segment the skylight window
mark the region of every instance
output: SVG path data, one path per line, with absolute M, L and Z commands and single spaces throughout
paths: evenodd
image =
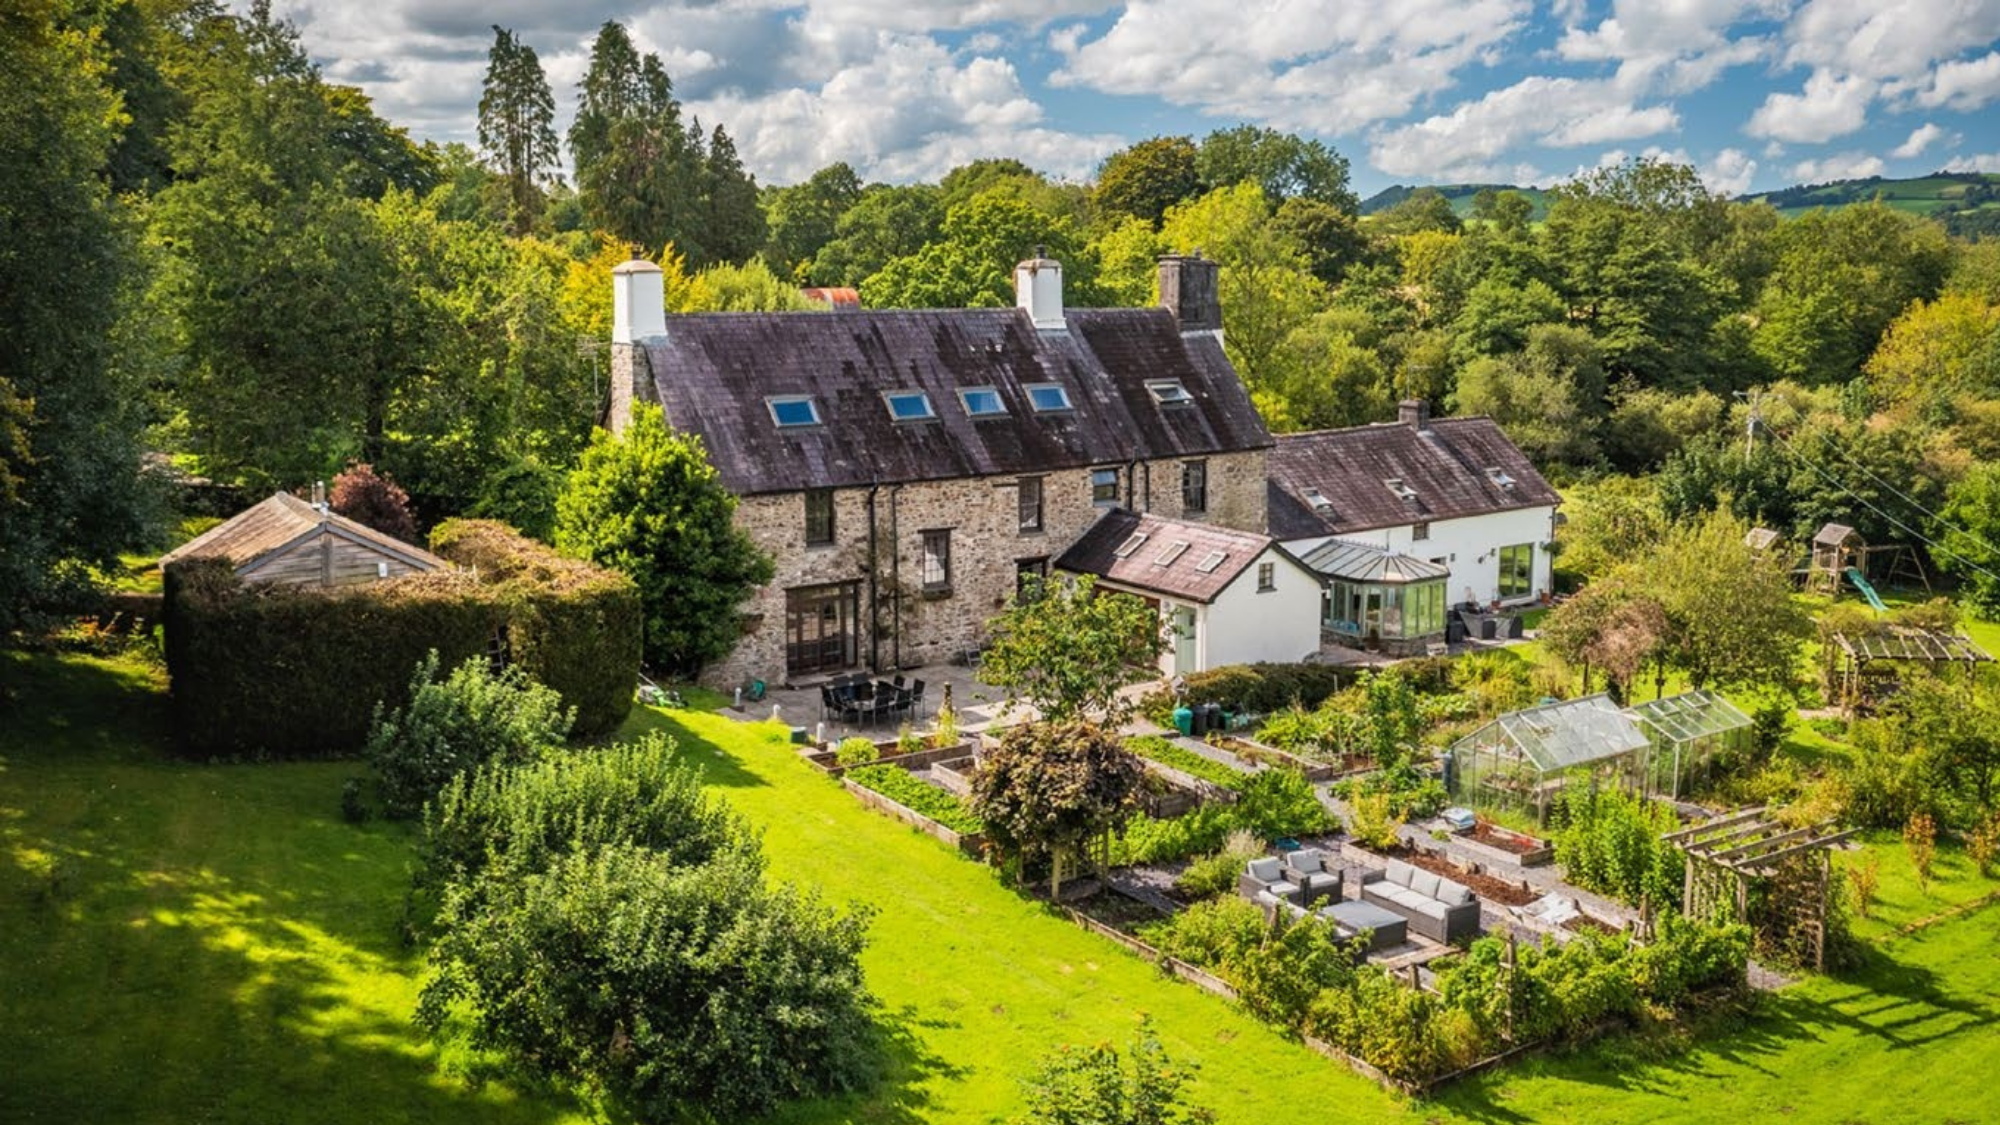
M 775 424 L 781 428 L 793 428 L 820 425 L 821 419 L 815 401 L 810 395 L 767 397 L 767 406 Z
M 1154 566 L 1165 567 L 1170 566 L 1189 549 L 1190 545 L 1187 541 L 1174 540 L 1154 559 Z
M 1414 489 L 1406 485 L 1401 479 L 1389 478 L 1384 481 L 1385 486 L 1393 493 L 1406 502 L 1413 502 L 1417 500 L 1419 494 Z
M 1024 388 L 1032 406 L 1036 413 L 1069 412 L 1073 407 L 1065 387 L 1057 383 L 1027 384 Z
M 1183 384 L 1175 380 L 1154 380 L 1146 382 L 1146 387 L 1156 403 L 1162 406 L 1183 406 L 1191 404 L 1194 400 Z
M 1135 532 L 1126 539 L 1114 551 L 1115 557 L 1122 558 L 1128 557 L 1139 549 L 1146 542 L 1149 537 L 1147 533 Z
M 1210 552 L 1196 567 L 1197 571 L 1206 574 L 1215 572 L 1228 557 L 1227 553 L 1219 550 Z
M 1332 510 L 1333 506 L 1330 500 L 1323 495 L 1317 488 L 1308 487 L 1303 490 L 1303 496 L 1315 512 L 1328 512 Z
M 962 405 L 968 417 L 977 418 L 1003 416 L 1008 413 L 1005 404 L 996 388 L 991 386 L 961 388 L 958 393 Z
M 1511 490 L 1516 483 L 1516 479 L 1499 467 L 1488 467 L 1485 471 L 1490 480 L 1495 484 L 1505 490 Z
M 936 414 L 926 393 L 919 391 L 894 391 L 883 394 L 891 417 L 897 421 L 918 421 L 935 419 Z

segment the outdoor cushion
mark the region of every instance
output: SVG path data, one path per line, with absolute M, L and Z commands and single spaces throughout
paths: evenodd
M 1468 888 L 1454 881 L 1440 878 L 1435 897 L 1448 906 L 1455 906 L 1473 901 L 1473 894 Z
M 1436 901 L 1405 887 L 1392 886 L 1383 897 L 1402 906 L 1413 908 L 1419 904 Z
M 1447 909 L 1446 904 L 1434 899 L 1424 899 L 1404 904 L 1408 908 L 1421 915 L 1429 918 L 1444 919 Z
M 1410 865 L 1401 861 L 1389 860 L 1385 868 L 1385 877 L 1389 882 L 1405 887 L 1409 886 L 1415 869 Z
M 1270 856 L 1249 861 L 1247 868 L 1249 874 L 1258 880 L 1267 883 L 1277 882 L 1281 875 L 1281 862 L 1277 859 Z
M 1421 895 L 1432 898 L 1436 898 L 1440 879 L 1438 875 L 1426 870 L 1418 870 L 1412 874 L 1409 884 L 1411 890 Z
M 1322 871 L 1322 860 L 1319 852 L 1309 849 L 1291 852 L 1287 857 L 1288 863 L 1294 871 L 1303 874 L 1310 874 Z
M 1269 892 L 1279 897 L 1287 899 L 1297 895 L 1300 889 L 1297 885 L 1286 881 L 1280 881 L 1269 884 Z

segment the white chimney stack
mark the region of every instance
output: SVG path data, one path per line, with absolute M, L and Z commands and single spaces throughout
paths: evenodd
M 612 343 L 628 344 L 666 336 L 663 271 L 657 265 L 636 258 L 613 268 L 614 319 Z
M 1043 247 L 1036 247 L 1036 257 L 1017 264 L 1015 275 L 1017 307 L 1027 311 L 1035 328 L 1040 330 L 1062 331 L 1066 326 L 1063 301 L 1061 267 L 1059 263 L 1044 256 Z

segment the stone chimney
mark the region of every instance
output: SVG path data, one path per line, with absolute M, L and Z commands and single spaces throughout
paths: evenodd
M 666 335 L 664 303 L 664 278 L 662 270 L 655 264 L 636 258 L 613 268 L 614 318 L 612 340 L 613 344 L 630 344 Z
M 1019 263 L 1015 270 L 1016 305 L 1027 312 L 1036 330 L 1059 331 L 1066 329 L 1063 300 L 1061 267 L 1059 263 L 1045 256 L 1043 247 L 1037 246 L 1033 258 Z
M 658 265 L 636 258 L 613 268 L 613 320 L 610 365 L 610 399 L 604 423 L 614 433 L 621 432 L 630 421 L 635 402 L 657 402 L 657 392 L 651 384 L 652 363 L 645 350 L 647 344 L 667 337 L 664 303 L 664 274 Z
M 1158 265 L 1158 285 L 1161 305 L 1174 314 L 1183 333 L 1210 332 L 1220 341 L 1223 328 L 1219 291 L 1219 264 L 1203 257 L 1198 248 L 1192 255 L 1172 255 L 1160 258 Z
M 1400 402 L 1398 406 L 1398 423 L 1410 426 L 1421 433 L 1431 430 L 1429 403 L 1422 399 L 1408 399 Z

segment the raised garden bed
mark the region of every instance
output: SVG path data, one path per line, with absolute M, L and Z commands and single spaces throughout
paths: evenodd
M 983 832 L 971 829 L 977 822 L 954 796 L 907 773 L 863 775 L 895 790 L 893 795 L 860 783 L 850 777 L 841 777 L 841 785 L 865 805 L 900 820 L 970 856 L 979 857 L 986 841 Z M 954 822 L 950 825 L 933 817 L 930 813 L 946 816 Z M 892 777 L 907 778 L 907 784 L 888 781 Z M 921 811 L 905 801 L 924 806 Z M 954 815 L 946 802 L 957 810 Z
M 906 754 L 897 753 L 898 743 L 894 740 L 875 742 L 880 757 L 877 762 L 868 764 L 895 764 L 912 771 L 925 769 L 939 762 L 970 756 L 970 743 L 963 740 L 949 747 L 922 750 Z M 807 748 L 799 752 L 801 758 L 831 776 L 839 777 L 853 767 L 840 765 L 833 750 Z
M 1458 846 L 1481 861 L 1505 866 L 1526 867 L 1545 865 L 1553 860 L 1553 847 L 1549 842 L 1523 833 L 1516 832 L 1481 820 L 1471 833 L 1457 837 Z
M 1315 761 L 1241 735 L 1222 735 L 1212 747 L 1248 764 L 1261 767 L 1280 766 L 1297 770 L 1313 782 L 1331 781 L 1373 768 L 1372 760 L 1349 755 L 1358 765 L 1351 765 L 1345 760 L 1339 764 Z

